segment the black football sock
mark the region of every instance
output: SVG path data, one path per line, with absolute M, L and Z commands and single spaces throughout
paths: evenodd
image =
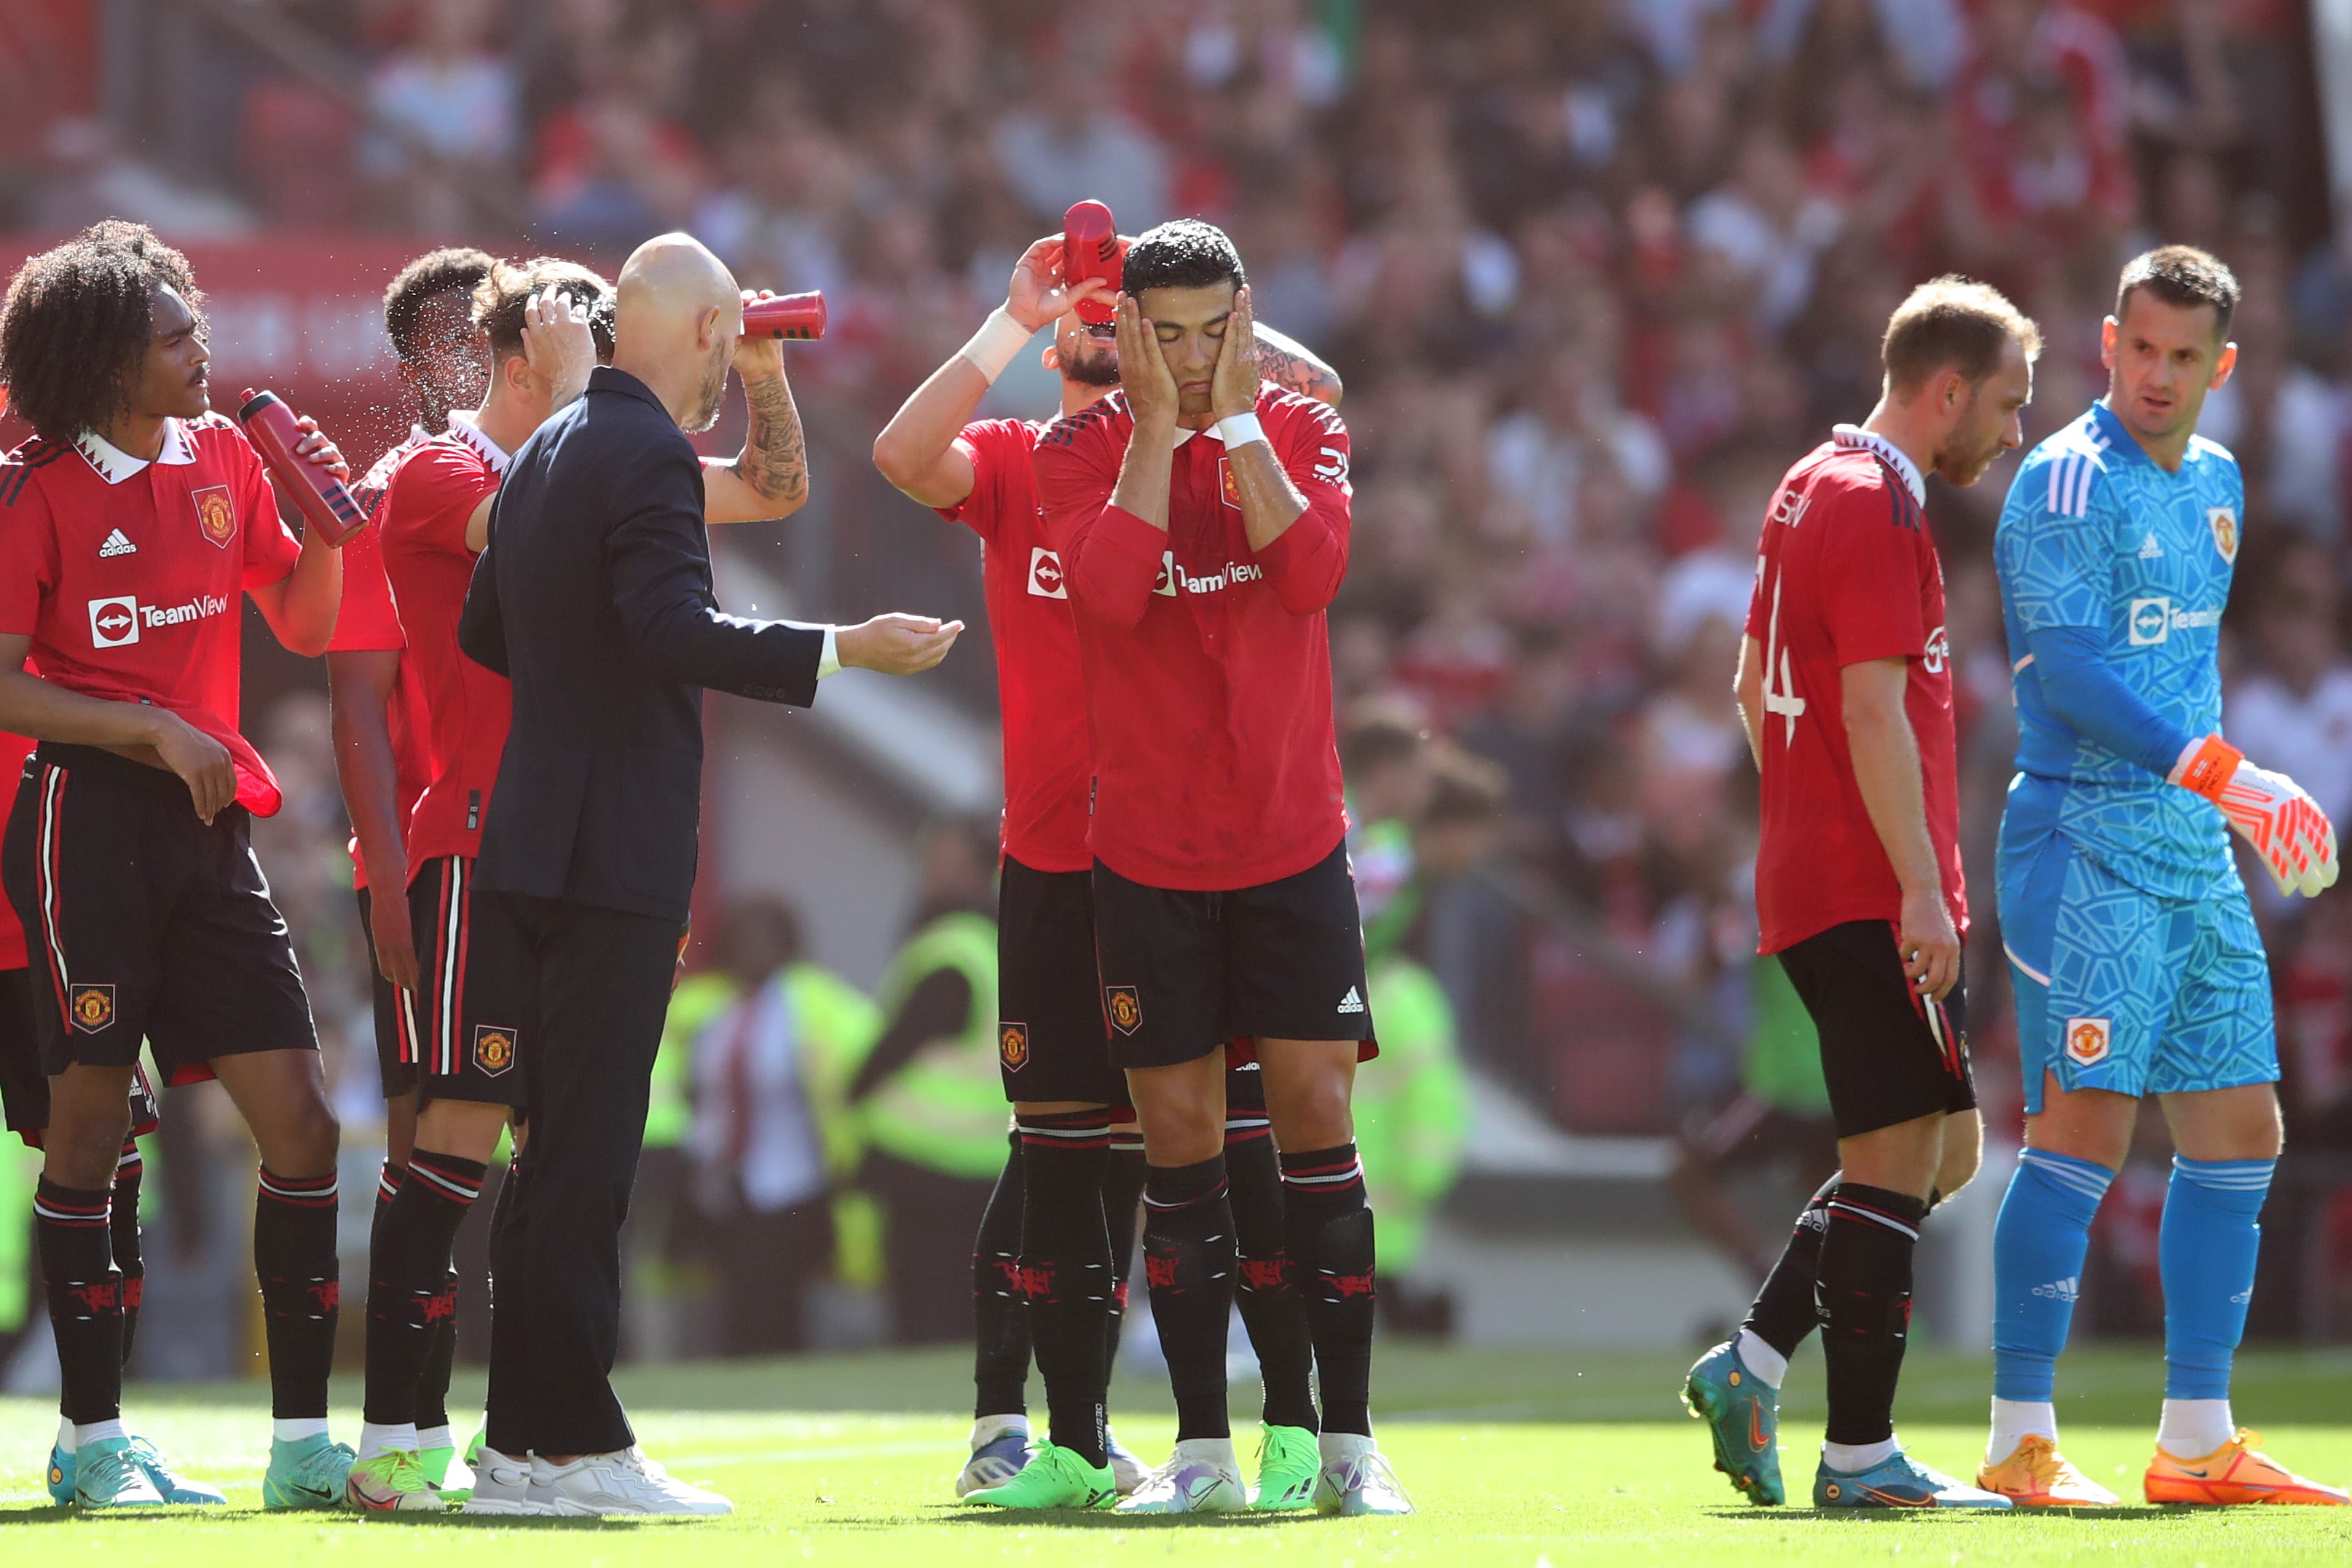
M 1797 1220 L 1785 1248 L 1759 1291 L 1742 1324 L 1786 1359 L 1818 1325 L 1816 1286 L 1823 1236 L 1828 1227 L 1828 1199 L 1843 1177 L 1835 1173 L 1810 1199 Z
M 85 1424 L 119 1418 L 123 1362 L 121 1280 L 111 1260 L 110 1193 L 63 1187 L 44 1176 L 37 1183 L 35 1208 L 37 1249 L 46 1282 L 47 1302 L 60 1367 L 60 1413 L 68 1421 Z
M 405 1179 L 383 1217 L 372 1245 L 367 1298 L 365 1421 L 377 1426 L 418 1423 L 422 1384 L 434 1345 L 454 1315 L 455 1297 L 449 1263 L 455 1235 L 481 1188 L 488 1169 L 484 1164 L 420 1148 L 412 1153 Z
M 1311 1334 L 1322 1399 L 1322 1431 L 1370 1436 L 1369 1387 L 1375 1310 L 1375 1257 L 1373 1217 L 1367 1205 L 1362 1172 L 1354 1142 L 1330 1148 L 1280 1155 L 1288 1250 Z
M 1260 1366 L 1262 1380 L 1262 1418 L 1265 1423 L 1319 1430 L 1313 1392 L 1314 1345 L 1287 1252 L 1281 1171 L 1265 1112 L 1238 1107 L 1228 1111 L 1225 1148 L 1237 1244 L 1236 1304 Z
M 263 1167 L 259 1173 L 253 1236 L 255 1265 L 263 1308 L 273 1417 L 280 1419 L 325 1419 L 340 1303 L 340 1285 L 336 1245 L 338 1184 L 334 1173 L 307 1177 L 282 1177 Z
M 1892 1409 L 1905 1351 L 1912 1297 L 1914 1252 L 1926 1204 L 1908 1195 L 1843 1180 L 1829 1197 L 1829 1228 L 1822 1242 L 1818 1289 L 1819 1315 L 1822 1329 L 1829 1412 L 1826 1435 L 1831 1443 L 1857 1446 L 1882 1443 L 1893 1435 Z
M 1020 1260 L 1024 1168 L 1021 1138 L 1017 1129 L 1008 1134 L 1009 1154 L 982 1217 L 972 1256 L 972 1286 L 975 1331 L 974 1417 L 1026 1414 L 1025 1385 L 1031 1350 L 1029 1326 L 1020 1287 Z
M 371 1244 L 377 1229 L 381 1227 L 385 1214 L 404 1184 L 406 1172 L 404 1165 L 395 1165 L 388 1157 L 380 1166 L 378 1185 L 375 1189 L 371 1223 Z
M 1050 1442 L 1076 1452 L 1097 1469 L 1106 1464 L 1107 1320 L 1114 1287 L 1110 1246 L 1102 1207 L 1103 1177 L 1109 1145 L 1108 1112 L 1096 1111 L 1019 1116 L 1024 1194 L 1021 1272 L 1034 1356 L 1047 1396 Z
M 122 1363 L 127 1368 L 132 1354 L 143 1291 L 144 1270 L 140 1220 L 140 1201 L 144 1159 L 134 1136 L 126 1136 L 119 1158 L 112 1193 L 110 1232 L 112 1259 L 121 1276 L 122 1343 Z
M 460 1276 L 454 1269 L 446 1272 L 442 1301 L 432 1310 L 437 1319 L 418 1382 L 415 1423 L 420 1431 L 448 1427 L 447 1399 L 458 1335 L 457 1317 Z
M 1150 1306 L 1168 1364 L 1179 1420 L 1178 1439 L 1230 1437 L 1225 1357 L 1228 1322 L 1234 1302 L 1236 1249 L 1223 1155 L 1220 1154 L 1191 1166 L 1149 1168 L 1144 1200 L 1144 1255 Z
M 1102 1189 L 1104 1210 L 1113 1263 L 1113 1291 L 1106 1325 L 1106 1369 L 1114 1374 L 1116 1370 L 1139 1226 L 1141 1197 L 1148 1170 L 1140 1130 L 1113 1131 L 1107 1161 Z

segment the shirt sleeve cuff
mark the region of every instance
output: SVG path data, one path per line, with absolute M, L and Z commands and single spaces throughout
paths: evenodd
M 838 658 L 837 641 L 838 627 L 827 624 L 824 629 L 824 641 L 816 677 L 821 680 L 840 671 L 843 667 Z

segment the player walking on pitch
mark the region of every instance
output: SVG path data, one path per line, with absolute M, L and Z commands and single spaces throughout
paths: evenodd
M 2229 837 L 2243 837 L 2282 890 L 2313 896 L 2337 878 L 2336 837 L 2322 811 L 2293 780 L 2252 765 L 2220 735 L 2219 630 L 2245 523 L 2243 482 L 2231 453 L 2194 433 L 2207 393 L 2227 382 L 2237 359 L 2228 330 L 2240 289 L 2226 266 L 2196 248 L 2167 246 L 2128 264 L 2102 337 L 2107 395 L 2027 455 L 2008 495 L 1995 545 L 2021 734 L 2017 768 L 2001 825 L 1997 872 L 2003 937 L 2015 978 L 2027 1134 L 1995 1230 L 1995 1383 L 1982 1484 L 2029 1506 L 2106 1505 L 2118 1500 L 2059 1454 L 2053 1393 L 2096 1208 L 2128 1151 L 2142 1094 L 2158 1096 L 2176 1145 L 2158 1249 L 2166 1315 L 2166 1399 L 2143 1493 L 2149 1503 L 2347 1503 L 2347 1491 L 2298 1478 L 2267 1458 L 2230 1410 L 2230 1375 L 2255 1279 L 2261 1209 L 2282 1145 L 2271 978 Z
M 272 1390 L 273 1437 L 262 1492 L 265 1508 L 328 1507 L 340 1500 L 352 1452 L 328 1437 L 328 1386 L 340 1297 L 335 1245 L 337 1122 L 326 1096 L 311 1017 L 288 934 L 249 846 L 250 820 L 280 807 L 277 781 L 238 730 L 241 600 L 249 595 L 281 643 L 306 657 L 325 652 L 337 616 L 341 559 L 317 531 L 299 543 L 284 526 L 261 461 L 232 422 L 210 411 L 203 301 L 184 259 L 142 225 L 109 220 L 24 264 L 0 312 L 0 378 L 38 434 L 0 467 L 0 727 L 41 742 L 10 817 L 0 872 L 37 956 L 36 1022 L 51 1098 L 35 1220 L 61 1371 L 61 1413 L 76 1426 L 75 1500 L 86 1508 L 162 1504 L 166 1482 L 120 1421 L 125 1300 L 110 1237 L 112 1195 L 142 1036 L 170 1084 L 217 1077 L 248 1125 L 261 1155 L 253 1236 Z M 301 450 L 341 477 L 347 470 L 313 427 Z
M 1123 1496 L 1143 1482 L 1143 1467 L 1107 1435 L 1095 1452 L 1145 1166 L 1124 1080 L 1110 1058 L 1097 984 L 1087 821 L 1092 777 L 1076 625 L 1060 559 L 1046 537 L 1031 459 L 1045 425 L 1024 420 L 972 420 L 983 394 L 1039 328 L 1055 328 L 1045 362 L 1059 372 L 1065 416 L 1090 406 L 1119 384 L 1115 340 L 1090 330 L 1073 307 L 1103 292 L 1098 280 L 1062 287 L 1062 238 L 1036 241 L 1017 264 L 1006 300 L 969 343 L 911 396 L 875 443 L 877 465 L 902 491 L 979 533 L 1003 698 L 1007 794 L 1000 897 L 1000 1062 L 1016 1122 L 1009 1160 L 982 1223 L 974 1264 L 982 1276 L 1010 1260 L 1026 1301 L 985 1277 L 974 1280 L 981 1338 L 972 1451 L 957 1490 L 976 1502 L 1023 1508 L 1086 1506 L 1106 1495 L 1105 1463 Z M 1243 1313 L 1266 1374 L 1268 1406 L 1257 1497 L 1260 1507 L 1307 1506 L 1318 1470 L 1307 1332 L 1279 1253 L 1280 1184 L 1262 1105 L 1229 1106 L 1227 1159 L 1263 1177 L 1257 1197 L 1270 1240 L 1243 1252 Z M 1261 371 L 1278 385 L 1336 403 L 1339 379 L 1301 347 L 1259 328 Z M 1033 1343 L 1053 1414 L 1048 1443 L 1032 1448 L 1018 1396 Z M 1251 1250 L 1263 1252 L 1265 1283 L 1251 1286 Z M 1265 1322 L 1286 1306 L 1283 1330 Z
M 1739 1334 L 1692 1368 L 1685 1398 L 1710 1424 L 1718 1465 L 1754 1502 L 1783 1501 L 1777 1451 L 1777 1392 L 1789 1354 L 1816 1320 L 1822 1330 L 1830 1416 L 1812 1494 L 1816 1507 L 2009 1507 L 2008 1499 L 1969 1488 L 1904 1453 L 1891 1417 L 1911 1311 L 1914 1245 L 1932 1203 L 1973 1176 L 1981 1135 L 1966 1047 L 1961 947 L 1968 918 L 1959 853 L 1951 666 L 1940 562 L 1927 527 L 1925 474 L 1966 486 L 2021 440 L 2020 412 L 2030 398 L 2038 330 L 1994 289 L 1948 276 L 1920 287 L 1892 315 L 1883 341 L 1884 394 L 1862 426 L 1843 425 L 1786 476 L 1767 516 L 1737 685 L 1738 704 L 1761 776 L 1761 834 L 1756 879 L 1762 952 L 1778 955 L 1817 1028 L 1843 1169 L 1808 1208 Z
M 1175 1454 L 1122 1509 L 1155 1512 L 1223 1511 L 1246 1505 L 1226 1419 L 1224 1352 L 1238 1258 L 1225 1165 L 1225 1041 L 1254 1040 L 1282 1166 L 1286 1256 L 1301 1286 L 1323 1400 L 1315 1503 L 1329 1512 L 1401 1513 L 1412 1507 L 1371 1437 L 1369 1400 L 1374 1281 L 1373 1231 L 1349 1108 L 1353 1072 L 1373 1037 L 1336 747 L 1325 612 L 1346 570 L 1349 520 L 1347 433 L 1322 403 L 1262 382 L 1241 258 L 1219 229 L 1184 220 L 1150 230 L 1127 251 L 1116 318 L 1121 391 L 1050 426 L 1034 459 L 1048 533 L 1072 594 L 1087 701 L 1096 793 L 1089 834 L 1102 1002 L 1148 1147 L 1145 1249 L 1149 1286 L 1180 1414 Z

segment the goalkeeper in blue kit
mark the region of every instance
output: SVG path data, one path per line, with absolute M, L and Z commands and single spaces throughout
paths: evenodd
M 2177 1148 L 2158 1244 L 2166 1313 L 2166 1400 L 2143 1494 L 2150 1503 L 2346 1503 L 2346 1491 L 2300 1479 L 2269 1458 L 2231 1416 L 2229 1377 L 2254 1281 L 2261 1208 L 2281 1146 L 2272 997 L 2266 961 L 2230 844 L 2234 831 L 2283 890 L 2313 897 L 2337 877 L 2336 837 L 2323 813 L 2294 781 L 2252 765 L 2221 737 L 2218 632 L 2243 529 L 2244 485 L 2231 455 L 2193 433 L 2207 393 L 2228 380 L 2238 352 L 2227 336 L 2239 287 L 2225 265 L 2199 249 L 2167 246 L 2127 265 L 2102 340 L 2108 394 L 2025 457 L 2007 498 L 1995 545 L 2021 735 L 2018 768 L 2001 825 L 1996 873 L 2001 930 L 2015 984 L 2026 1109 L 2026 1140 L 1996 1227 L 1995 1385 L 1981 1485 L 2023 1506 L 2105 1506 L 2118 1500 L 2059 1453 L 2053 1390 L 2099 1200 L 2126 1156 L 2141 1095 L 2158 1096 Z

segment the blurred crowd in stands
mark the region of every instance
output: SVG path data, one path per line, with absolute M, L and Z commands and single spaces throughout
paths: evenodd
M 2105 387 L 2097 340 L 2121 261 L 2158 240 L 2209 246 L 2239 271 L 2241 370 L 2209 403 L 2203 431 L 2238 453 L 2249 484 L 2247 542 L 2224 634 L 2231 737 L 2352 821 L 2352 674 L 2344 591 L 2352 549 L 2352 224 L 2331 221 L 2309 10 L 2300 0 L 290 0 L 278 7 L 350 73 L 339 85 L 240 38 L 211 183 L 139 181 L 138 150 L 87 122 L 52 131 L 47 179 L 20 189 L 19 222 L 54 228 L 146 199 L 226 229 L 341 225 L 613 258 L 658 229 L 692 228 L 755 287 L 827 291 L 834 330 L 792 362 L 809 423 L 833 597 L 893 573 L 978 586 L 971 545 L 880 486 L 864 461 L 872 431 L 1002 297 L 1013 257 L 1079 197 L 1107 200 L 1128 234 L 1174 214 L 1207 215 L 1234 234 L 1265 319 L 1314 348 L 1343 372 L 1357 484 L 1352 570 L 1330 623 L 1341 700 L 1431 735 L 1444 772 L 1483 758 L 1504 800 L 1475 856 L 1442 855 L 1421 883 L 1404 943 L 1443 986 L 1467 1061 L 1576 1133 L 1671 1134 L 1701 1125 L 1735 1094 L 1771 1002 L 1753 956 L 1754 775 L 1728 695 L 1762 509 L 1783 468 L 1877 397 L 1879 330 L 1911 284 L 1952 269 L 1999 284 L 2044 331 L 2028 443 L 2071 419 Z M 1976 1056 L 1996 1136 L 2015 1129 L 2014 1052 L 1990 863 L 2014 737 L 1990 540 L 2011 464 L 1969 493 L 1930 483 L 1959 669 Z M 2307 1248 L 2352 1259 L 2352 904 L 2338 895 L 2297 911 L 2261 897 L 2279 991 L 2292 1148 L 2315 1160 Z M 992 409 L 1046 413 L 1051 379 L 1016 370 Z M 2316 1311 L 2352 1324 L 2352 1266 L 2338 1262 Z M 2155 1267 L 2117 1203 L 2116 1267 Z M 279 745 L 315 745 L 319 717 L 287 712 Z M 336 810 L 320 776 L 321 842 Z

